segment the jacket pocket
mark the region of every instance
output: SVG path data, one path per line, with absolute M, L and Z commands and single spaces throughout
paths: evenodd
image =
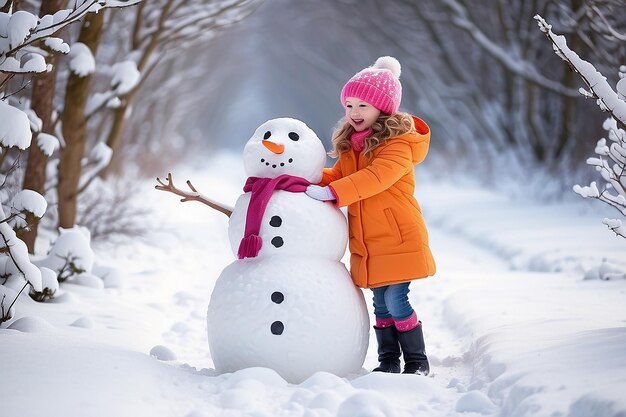
M 391 233 L 394 235 L 399 243 L 403 243 L 402 235 L 399 227 L 391 208 L 385 208 L 384 211 L 386 218 L 390 228 Z

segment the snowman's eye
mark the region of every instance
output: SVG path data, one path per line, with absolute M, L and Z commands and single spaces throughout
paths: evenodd
M 290 132 L 288 135 L 290 139 L 294 141 L 298 141 L 299 140 L 299 136 L 298 134 L 294 132 Z
M 267 140 L 271 135 L 271 131 L 267 131 L 264 135 L 264 139 Z

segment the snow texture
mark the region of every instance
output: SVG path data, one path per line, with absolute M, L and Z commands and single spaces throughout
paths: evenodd
M 30 128 L 30 123 L 27 115 L 22 111 L 8 104 L 4 101 L 0 100 L 0 144 L 6 147 L 11 147 L 15 146 L 23 150 L 30 146 L 32 135 Z
M 626 270 L 623 248 L 597 222 L 597 214 L 584 209 L 587 202 L 539 203 L 530 199 L 514 200 L 485 189 L 457 182 L 450 184 L 422 178 L 416 193 L 429 226 L 430 243 L 439 264 L 437 277 L 412 283 L 409 296 L 422 322 L 434 377 L 361 373 L 344 378 L 320 371 L 299 384 L 290 384 L 272 369 L 258 367 L 218 374 L 206 346 L 206 305 L 217 276 L 232 260 L 224 216 L 199 205 L 182 207 L 177 199 L 152 191 L 151 183 L 143 187 L 145 203 L 160 207 L 153 214 L 165 230 L 177 230 L 178 234 L 161 234 L 158 246 L 137 242 L 129 249 L 114 248 L 97 253 L 105 264 L 113 264 L 124 273 L 125 288 L 99 292 L 71 284 L 61 284 L 62 292 L 50 303 L 34 303 L 28 296 L 18 299 L 17 318 L 43 316 L 53 330 L 28 334 L 2 326 L 0 349 L 2 375 L 7 381 L 0 395 L 0 416 L 130 417 L 153 415 L 168 417 L 274 417 L 390 416 L 477 417 L 487 410 L 486 396 L 495 408 L 486 415 L 527 417 L 548 416 L 619 416 L 626 413 L 624 370 L 626 366 L 623 296 L 626 279 L 601 280 L 597 277 L 584 281 L 585 271 L 609 258 L 601 273 Z M 220 199 L 234 201 L 241 193 L 241 156 L 227 154 L 203 161 L 204 171 L 189 169 L 179 176 L 193 178 L 196 186 Z M 151 349 L 159 344 L 176 353 L 177 360 L 165 363 L 149 356 Z M 376 341 L 371 333 L 364 368 L 371 369 L 377 364 Z M 80 328 L 68 324 L 89 316 L 94 327 Z M 456 411 L 458 407 L 472 407 L 476 412 Z M 38 392 L 40 401 L 32 401 L 32 392 Z
M 70 70 L 82 78 L 91 74 L 95 71 L 95 59 L 90 49 L 84 44 L 80 42 L 77 42 L 71 45 L 71 50 L 69 54 L 70 58 Z
M 248 367 L 267 367 L 273 369 L 289 382 L 301 382 L 316 372 L 324 371 L 343 376 L 360 371 L 366 353 L 364 348 L 367 344 L 369 325 L 366 307 L 361 293 L 355 288 L 345 267 L 340 262 L 288 255 L 281 256 L 276 255 L 235 261 L 222 272 L 212 293 L 208 311 L 208 330 L 211 355 L 219 373 L 232 372 Z
M 113 76 L 111 82 L 111 86 L 117 95 L 124 95 L 131 91 L 140 82 L 141 75 L 134 61 L 127 60 L 114 64 L 112 67 Z
M 26 211 L 31 213 L 39 218 L 43 217 L 47 208 L 47 203 L 44 197 L 36 191 L 26 189 L 21 191 L 13 197 L 11 203 L 12 213 L 20 213 Z
M 57 278 L 57 274 L 52 270 L 48 268 L 44 267 L 40 267 L 41 274 L 42 280 L 42 285 L 43 289 L 48 291 L 54 293 L 59 290 L 59 284 Z
M 46 38 L 44 42 L 46 46 L 52 50 L 63 54 L 67 54 L 70 52 L 70 48 L 68 44 L 63 41 L 63 39 L 54 37 L 49 37 L 51 38 Z
M 94 259 L 94 253 L 90 246 L 90 236 L 88 230 L 79 226 L 76 226 L 70 229 L 60 229 L 60 234 L 54 242 L 45 258 L 37 262 L 39 266 L 48 268 L 58 273 L 62 271 L 70 260 L 78 269 L 86 273 L 90 273 L 93 267 Z M 85 278 L 83 284 L 88 282 L 89 278 Z
M 48 157 L 52 155 L 60 146 L 59 141 L 55 136 L 43 132 L 37 133 L 37 143 L 42 152 Z

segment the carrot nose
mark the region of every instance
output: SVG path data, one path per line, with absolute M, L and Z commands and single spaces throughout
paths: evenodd
M 262 144 L 268 149 L 272 152 L 276 154 L 282 154 L 284 151 L 284 145 L 275 143 L 267 140 L 262 140 Z

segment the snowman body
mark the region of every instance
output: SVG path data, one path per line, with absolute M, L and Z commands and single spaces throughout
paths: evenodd
M 207 316 L 209 347 L 217 372 L 230 372 L 249 367 L 267 367 L 276 371 L 289 382 L 301 382 L 316 372 L 324 371 L 343 376 L 360 371 L 367 349 L 369 337 L 369 319 L 362 292 L 353 284 L 348 271 L 340 260 L 345 252 L 348 236 L 348 230 L 345 217 L 332 203 L 314 200 L 303 193 L 277 190 L 272 193 L 263 214 L 259 234 L 263 242 L 257 256 L 236 260 L 223 270 L 212 293 Z M 273 119 L 260 126 L 244 148 L 244 166 L 249 176 L 272 178 L 285 174 L 302 177 L 312 183 L 319 182 L 325 159 L 325 151 L 319 138 L 302 122 L 292 119 Z M 244 233 L 251 194 L 246 193 L 239 197 L 229 221 L 229 240 L 236 255 Z
M 347 223 L 344 215 L 330 203 L 326 203 L 315 200 L 302 193 L 295 193 L 279 190 L 273 193 L 265 211 L 261 225 L 260 233 L 263 243 L 258 256 L 262 257 L 275 255 L 315 257 L 324 260 L 340 261 L 344 254 L 347 243 L 348 235 Z M 239 196 L 229 221 L 229 238 L 233 253 L 237 253 L 240 242 L 244 234 L 246 215 L 251 196 L 250 192 Z

